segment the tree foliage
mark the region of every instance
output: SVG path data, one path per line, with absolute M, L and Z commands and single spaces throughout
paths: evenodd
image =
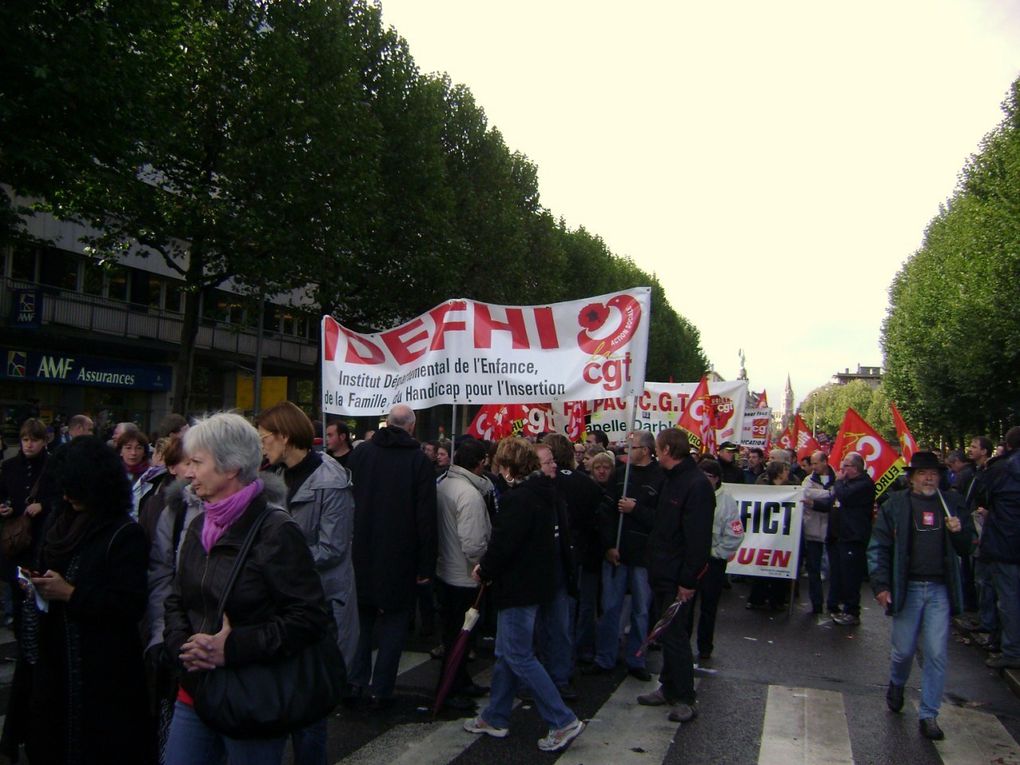
M 1020 298 L 1020 80 L 1015 81 L 1003 106 L 1005 117 L 1000 126 L 986 137 L 978 154 L 972 156 L 964 168 L 955 194 L 928 226 L 921 248 L 906 262 L 890 287 L 890 305 L 882 332 L 887 388 L 909 423 L 916 423 L 915 436 L 959 444 L 972 434 L 998 435 L 1015 422 L 1020 411 Z
M 799 408 L 800 413 L 806 424 L 835 438 L 841 425 L 847 410 L 852 407 L 882 435 L 893 444 L 897 443 L 889 402 L 884 384 L 875 389 L 861 380 L 854 380 L 846 384 L 830 383 L 814 390 L 806 396 Z
M 257 297 L 309 285 L 311 299 L 349 325 L 363 329 L 390 326 L 456 294 L 502 304 L 551 302 L 642 285 L 653 286 L 649 379 L 696 379 L 707 367 L 697 330 L 670 306 L 658 281 L 583 229 L 569 230 L 540 205 L 537 168 L 522 153 L 511 151 L 466 87 L 420 73 L 403 39 L 382 25 L 380 7 L 365 0 L 241 0 L 216 4 L 201 0 L 13 0 L 0 6 L 0 175 L 15 193 L 3 195 L 0 226 L 7 238 L 20 232 L 16 197 L 36 197 L 38 209 L 88 224 L 100 233 L 87 244 L 111 260 L 136 245 L 178 273 L 188 292 L 174 406 L 186 409 L 194 337 L 198 326 L 198 294 L 225 281 Z

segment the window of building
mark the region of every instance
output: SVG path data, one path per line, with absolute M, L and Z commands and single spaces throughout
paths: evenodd
M 131 302 L 137 306 L 158 309 L 160 305 L 162 281 L 158 276 L 138 269 L 131 269 L 130 273 L 131 287 Z
M 98 261 L 90 257 L 85 257 L 83 267 L 82 292 L 89 295 L 100 296 L 102 295 L 105 271 Z
M 282 313 L 281 320 L 281 333 L 285 335 L 293 335 L 295 328 L 295 317 L 292 311 L 287 310 Z
M 263 330 L 270 332 L 278 332 L 278 307 L 268 302 L 265 305 L 265 309 L 263 319 Z
M 112 300 L 127 302 L 129 297 L 129 278 L 128 269 L 119 265 L 114 265 L 109 267 L 107 274 L 107 297 Z
M 40 249 L 39 283 L 43 285 L 62 289 L 73 290 L 77 289 L 77 281 L 79 257 L 74 253 L 54 248 Z
M 14 247 L 11 258 L 11 278 L 20 281 L 35 282 L 36 278 L 35 266 L 36 262 L 36 248 L 29 246 L 19 245 Z
M 167 280 L 165 283 L 165 290 L 164 309 L 171 312 L 182 313 L 184 309 L 184 296 L 183 283 L 176 280 Z

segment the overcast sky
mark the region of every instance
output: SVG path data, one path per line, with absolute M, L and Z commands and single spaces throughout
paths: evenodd
M 921 2 L 666 2 L 609 3 L 596 0 L 382 0 L 384 20 L 405 38 L 422 72 L 447 72 L 454 82 L 466 84 L 511 149 L 522 152 L 538 166 L 542 204 L 572 227 L 583 226 L 660 278 L 674 307 L 700 329 L 703 348 L 717 372 L 729 380 L 739 373 L 738 349 L 744 349 L 752 389 L 767 388 L 772 406 L 780 406 L 788 372 L 797 401 L 842 369 L 881 364 L 880 329 L 888 304 L 888 285 L 904 261 L 920 246 L 925 227 L 954 189 L 960 169 L 1002 117 L 1000 105 L 1020 71 L 1020 0 L 925 0 Z

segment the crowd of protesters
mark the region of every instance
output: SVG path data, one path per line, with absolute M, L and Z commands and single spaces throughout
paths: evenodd
M 443 705 L 466 716 L 465 731 L 500 738 L 508 736 L 514 697 L 530 699 L 549 729 L 537 747 L 559 752 L 585 729 L 568 704 L 579 697 L 577 677 L 622 673 L 649 684 L 648 638 L 662 648 L 662 669 L 636 703 L 663 708 L 670 721 L 688 723 L 698 715 L 693 669 L 712 663 L 716 612 L 743 534 L 733 484 L 800 485 L 803 507 L 802 552 L 812 613 L 849 628 L 861 622 L 861 588 L 866 580 L 893 621 L 888 707 L 899 713 L 914 654 L 925 654 L 919 722 L 922 735 L 936 740 L 951 614 L 974 613 L 960 622 L 990 650 L 989 667 L 1020 668 L 1020 427 L 1009 430 L 999 456 L 984 436 L 942 461 L 932 451 L 915 452 L 901 486 L 879 498 L 861 455 L 851 452 L 830 466 L 827 454 L 747 449 L 726 441 L 711 456 L 694 453 L 684 430 L 634 431 L 614 446 L 597 430 L 578 444 L 555 432 L 532 439 L 417 441 L 414 410 L 398 404 L 381 427 L 357 443 L 348 422 L 327 422 L 323 450 L 316 449 L 315 426 L 300 408 L 282 401 L 250 422 L 237 414 L 218 413 L 193 422 L 171 414 L 150 437 L 131 423 L 118 423 L 107 441 L 92 435 L 94 423 L 83 414 L 70 418 L 59 440 L 36 418 L 21 424 L 19 453 L 0 466 L 0 562 L 19 650 L 0 750 L 15 762 L 22 750 L 32 763 L 280 763 L 289 742 L 298 765 L 327 762 L 327 712 L 313 707 L 245 728 L 231 718 L 252 701 L 228 684 L 210 712 L 211 679 L 249 667 L 274 667 L 335 648 L 343 683 L 332 701 L 375 714 L 393 705 L 401 655 L 414 620 L 430 636 L 438 603 Z M 478 606 L 496 653 L 491 688 L 477 684 L 459 649 L 464 614 Z M 784 610 L 789 589 L 785 580 L 749 577 L 746 608 Z M 676 614 L 650 634 L 661 614 Z

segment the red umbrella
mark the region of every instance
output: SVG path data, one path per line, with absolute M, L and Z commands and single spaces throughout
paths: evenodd
M 435 719 L 451 689 L 455 677 L 466 652 L 469 636 L 479 617 L 479 606 L 485 590 L 485 585 L 483 582 L 478 589 L 478 593 L 473 606 L 466 611 L 463 626 L 454 643 L 446 654 L 443 672 L 440 679 L 433 707 L 433 719 Z

